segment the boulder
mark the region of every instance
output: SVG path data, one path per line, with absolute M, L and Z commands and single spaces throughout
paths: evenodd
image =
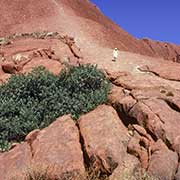
M 78 122 L 80 130 L 84 143 L 84 147 L 91 165 L 97 169 L 107 174 L 112 174 L 115 169 L 119 167 L 123 166 L 124 159 L 128 153 L 126 151 L 129 138 L 127 129 L 123 124 L 116 111 L 110 106 L 104 105 L 100 105 L 94 110 L 86 114 L 81 116 Z
M 9 152 L 5 152 L 0 154 L 0 180 L 4 180 L 7 179 L 12 176 L 16 175 L 17 172 L 22 172 L 30 165 L 32 158 L 31 149 L 28 143 L 24 142 L 26 143 L 24 143 L 17 145 L 11 150 Z
M 129 115 L 137 120 L 139 124 L 145 127 L 158 139 L 160 138 L 170 146 L 174 143 L 176 137 L 180 135 L 179 130 L 180 126 L 179 122 L 180 118 L 180 113 L 171 108 L 164 100 L 160 99 L 155 99 L 151 98 L 153 99 L 142 100 L 140 101 L 130 110 Z
M 134 174 L 141 166 L 140 162 L 139 161 L 137 157 L 136 159 L 136 157 L 132 155 L 128 155 L 124 158 L 123 165 L 120 166 L 115 169 L 115 170 L 109 178 L 111 180 L 118 180 L 123 179 L 121 180 L 129 179 L 133 179 Z
M 74 122 L 69 115 L 67 115 L 60 118 L 59 118 L 48 127 L 44 129 L 39 132 L 36 138 L 31 144 L 33 160 L 32 160 L 34 164 L 41 164 L 55 168 L 53 173 L 55 177 L 56 176 L 60 177 L 66 174 L 68 174 L 73 177 L 78 174 L 84 174 L 85 171 L 83 161 L 83 154 L 79 140 L 80 139 L 79 134 L 78 128 L 76 126 Z
M 154 145 L 154 147 L 152 147 L 152 155 L 149 162 L 148 172 L 155 177 L 164 180 L 173 180 L 177 169 L 178 163 L 178 158 L 177 153 L 174 152 L 168 149 L 166 145 L 161 141 L 163 140 L 158 140 Z
M 79 132 L 74 122 L 69 115 L 67 115 L 59 118 L 55 121 L 48 127 L 41 130 L 35 130 L 31 132 L 26 136 L 25 141 L 21 144 L 16 144 L 9 152 L 1 153 L 0 156 L 0 180 L 5 180 L 6 178 L 15 177 L 18 175 L 20 175 L 16 177 L 24 176 L 22 175 L 27 172 L 29 168 L 33 171 L 36 171 L 38 166 L 39 171 L 43 171 L 45 169 L 50 169 L 50 172 L 53 177 L 63 178 L 68 176 L 69 178 L 73 178 L 78 177 L 82 175 L 83 176 L 85 172 L 83 157 L 83 153 L 81 149 L 81 145 L 79 141 L 80 137 L 79 136 Z
M 6 62 L 3 62 L 1 66 L 2 66 L 2 71 L 3 69 L 4 73 L 15 74 L 18 72 L 17 68 L 14 62 L 10 61 Z

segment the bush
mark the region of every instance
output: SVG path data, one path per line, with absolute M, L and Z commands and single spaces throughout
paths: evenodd
M 41 67 L 37 68 L 27 75 L 22 74 L 20 75 L 14 75 L 10 78 L 9 82 L 0 86 L 0 150 L 2 151 L 8 148 L 10 143 L 14 141 L 21 141 L 28 133 L 34 129 L 46 127 L 54 120 L 58 117 L 67 114 L 71 114 L 73 119 L 77 119 L 80 115 L 94 109 L 98 105 L 106 102 L 108 93 L 110 89 L 110 84 L 103 73 L 95 66 L 91 65 L 81 65 L 77 67 L 70 67 L 63 70 L 57 77 Z

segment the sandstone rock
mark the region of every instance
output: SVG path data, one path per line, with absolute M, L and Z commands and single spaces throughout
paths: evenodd
M 13 3 L 9 1 L 2 0 L 0 4 L 1 8 L 0 17 L 1 15 L 0 24 L 0 37 L 7 35 L 15 33 L 39 32 L 47 29 L 52 32 L 62 32 L 63 34 L 67 34 L 76 35 L 83 45 L 92 42 L 96 42 L 96 43 L 106 47 L 118 47 L 118 49 L 129 51 L 135 53 L 157 57 L 160 57 L 174 61 L 179 61 L 180 47 L 176 45 L 154 41 L 147 39 L 139 40 L 133 37 L 126 32 L 111 21 L 106 17 L 89 1 L 85 1 L 81 0 L 77 3 L 73 0 L 53 1 L 49 0 L 45 2 L 42 0 L 37 1 L 31 0 L 31 4 L 27 4 L 25 0 L 21 1 L 20 6 L 15 0 Z M 95 29 L 99 30 L 101 31 L 93 31 Z M 64 11 L 60 11 L 62 7 Z
M 11 76 L 11 74 L 4 73 L 3 70 L 2 71 L 0 66 L 0 84 L 7 82 L 8 80 Z
M 4 180 L 9 178 L 10 177 L 15 175 L 18 171 L 22 171 L 22 172 L 30 165 L 32 156 L 31 151 L 31 149 L 27 142 L 18 145 L 8 152 L 7 152 L 0 154 L 0 180 Z
M 110 92 L 108 96 L 108 100 L 111 105 L 115 106 L 119 103 L 118 102 L 122 100 L 125 96 L 123 89 L 123 88 L 113 85 Z
M 170 80 L 179 81 L 180 79 L 179 73 L 178 72 L 180 71 L 180 67 L 179 63 L 168 62 L 164 62 L 162 65 L 162 63 L 158 63 L 139 67 L 140 70 L 146 72 L 151 72 L 158 76 L 163 78 L 166 79 Z M 168 70 L 171 69 L 171 71 Z
M 174 178 L 175 173 L 178 165 L 178 157 L 176 153 L 168 149 L 164 143 L 160 140 L 158 140 L 155 144 L 152 150 L 152 155 L 149 163 L 148 172 L 154 176 L 154 177 L 165 180 L 173 180 Z
M 180 180 L 180 165 L 178 165 L 178 168 L 174 179 L 176 180 Z
M 81 146 L 79 140 L 80 139 L 78 129 L 73 121 L 70 116 L 67 115 L 59 118 L 55 121 L 48 127 L 41 130 L 35 130 L 30 133 L 26 136 L 26 142 L 21 144 L 17 144 L 13 149 L 8 152 L 2 153 L 0 155 L 0 180 L 3 180 L 10 177 L 14 177 L 18 174 L 22 175 L 24 173 L 28 171 L 28 169 L 34 169 L 35 167 L 39 167 L 39 170 L 43 170 L 43 166 L 51 170 L 51 174 L 55 177 L 64 178 L 62 177 L 67 176 L 70 178 L 74 178 L 77 176 L 84 175 L 85 171 L 83 161 L 83 154 L 81 150 Z
M 143 100 L 136 104 L 130 111 L 129 115 L 132 117 L 136 118 L 139 124 L 145 127 L 152 133 L 153 133 L 156 138 L 160 138 L 171 146 L 173 143 L 176 137 L 179 136 L 179 122 L 180 114 L 172 109 L 171 108 L 165 101 L 158 99 L 150 99 L 148 100 Z
M 136 157 L 131 155 L 127 155 L 124 160 L 123 163 L 123 165 L 116 168 L 112 175 L 108 178 L 111 180 L 118 180 L 123 179 L 121 180 L 128 179 L 133 179 L 134 174 L 141 166 L 139 161 Z
M 136 100 L 131 96 L 129 95 L 130 91 L 127 90 L 121 87 L 120 87 L 113 85 L 113 86 L 110 93 L 109 92 L 108 100 L 111 105 L 120 112 L 123 112 L 121 111 L 128 113 L 128 112 L 131 108 L 132 107 L 136 104 Z
M 180 52 L 179 50 L 179 46 L 176 46 L 176 45 L 164 42 L 154 41 L 150 39 L 143 39 L 141 40 L 140 40 L 143 44 L 149 48 L 154 52 L 154 56 L 161 57 L 165 59 L 170 60 L 174 62 L 180 62 L 180 58 L 179 56 Z
M 24 73 L 31 72 L 33 68 L 41 66 L 45 67 L 45 69 L 54 74 L 57 75 L 61 72 L 62 68 L 62 64 L 60 62 L 52 60 L 47 59 L 35 58 L 33 59 L 32 59 L 30 63 L 29 63 L 25 66 L 24 67 L 22 73 Z
M 83 174 L 85 170 L 84 168 L 83 159 L 83 154 L 81 150 L 81 146 L 79 140 L 80 139 L 78 129 L 75 124 L 73 120 L 68 116 L 67 115 L 58 119 L 54 122 L 48 127 L 44 129 L 39 132 L 36 138 L 31 144 L 33 159 L 33 163 L 36 164 L 41 164 L 55 168 L 53 174 L 59 176 L 63 176 L 64 174 L 68 174 L 73 177 L 75 175 L 79 174 Z
M 32 143 L 37 137 L 40 131 L 39 129 L 36 129 L 32 131 L 25 137 L 25 141 L 29 143 Z
M 129 90 L 138 89 L 147 89 L 156 87 L 160 87 L 162 85 L 156 80 L 158 79 L 147 79 L 144 77 L 136 77 L 135 75 L 135 78 L 132 74 L 128 73 L 128 74 L 120 76 L 121 77 L 116 78 L 113 82 L 116 86 L 120 86 L 124 88 Z
M 1 67 L 2 65 L 2 70 L 6 73 L 12 74 L 16 74 L 18 72 L 17 69 L 17 68 L 14 62 L 6 62 L 2 63 Z
M 148 166 L 149 154 L 148 148 L 150 147 L 144 147 L 140 144 L 145 143 L 142 140 L 141 136 L 136 133 L 135 134 L 130 140 L 128 146 L 128 152 L 133 155 L 139 158 L 141 163 L 141 165 L 145 170 Z
M 127 155 L 126 151 L 128 139 L 129 139 L 127 130 L 119 118 L 117 113 L 116 112 L 112 107 L 104 105 L 100 105 L 94 110 L 80 117 L 78 121 L 81 134 L 84 141 L 84 146 L 85 150 L 87 153 L 90 163 L 95 167 L 105 173 L 110 174 L 118 167 L 119 167 L 123 166 L 124 159 Z

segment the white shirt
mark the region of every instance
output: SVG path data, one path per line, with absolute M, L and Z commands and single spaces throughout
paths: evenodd
M 118 57 L 118 50 L 114 49 L 113 52 L 113 57 L 116 58 Z

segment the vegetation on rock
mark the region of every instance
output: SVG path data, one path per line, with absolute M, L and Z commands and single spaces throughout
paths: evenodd
M 57 76 L 52 74 L 41 67 L 34 69 L 31 73 L 27 74 L 13 75 L 7 83 L 0 86 L 0 150 L 2 151 L 7 150 L 12 141 L 21 141 L 31 130 L 39 128 L 43 128 L 47 126 L 58 117 L 67 114 L 71 114 L 73 119 L 77 119 L 80 115 L 94 109 L 98 105 L 106 102 L 108 93 L 110 89 L 110 83 L 106 78 L 102 71 L 98 70 L 96 66 L 90 65 L 81 65 L 77 67 L 69 67 L 65 69 Z

